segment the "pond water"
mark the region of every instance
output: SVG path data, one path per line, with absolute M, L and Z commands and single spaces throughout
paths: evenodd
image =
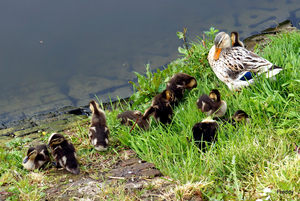
M 12 121 L 30 117 L 35 114 L 57 109 L 66 106 L 80 106 L 87 105 L 90 100 L 95 98 L 94 93 L 104 102 L 110 99 L 129 97 L 132 92 L 132 85 L 127 82 L 135 79 L 135 75 L 131 71 L 144 72 L 146 63 L 150 63 L 153 70 L 164 65 L 178 58 L 178 47 L 182 45 L 182 41 L 177 38 L 176 31 L 182 31 L 183 26 L 188 29 L 187 36 L 192 40 L 201 35 L 212 26 L 220 30 L 230 32 L 235 30 L 241 32 L 241 39 L 270 27 L 275 27 L 278 23 L 288 19 L 292 20 L 294 25 L 298 26 L 300 15 L 300 1 L 292 0 L 228 0 L 192 1 L 168 0 L 164 1 L 154 0 L 150 1 L 130 0 L 126 1 L 118 0 L 114 1 L 92 0 L 88 1 L 76 0 L 54 0 L 50 1 L 30 0 L 22 1 L 10 0 L 0 2 L 1 9 L 0 16 L 1 31 L 0 40 L 0 127 Z

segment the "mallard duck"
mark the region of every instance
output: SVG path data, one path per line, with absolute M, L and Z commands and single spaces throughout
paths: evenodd
M 50 150 L 52 155 L 56 162 L 55 164 L 58 168 L 60 166 L 59 165 L 64 168 L 68 171 L 74 174 L 79 174 L 80 170 L 79 169 L 79 165 L 77 160 L 77 156 L 73 144 L 65 138 L 62 134 L 54 133 L 49 137 L 48 142 L 48 146 Z
M 108 137 L 110 133 L 108 127 L 106 123 L 106 116 L 103 110 L 100 109 L 98 104 L 93 100 L 89 102 L 89 106 L 92 112 L 92 116 L 91 123 L 89 130 L 89 137 L 90 143 L 94 146 L 96 150 L 101 151 L 106 151 L 108 148 L 108 141 L 109 143 Z
M 209 53 L 208 58 L 209 63 L 217 77 L 228 86 L 230 90 L 235 90 L 239 91 L 244 87 L 246 87 L 254 83 L 255 77 L 265 74 L 267 78 L 272 78 L 282 70 L 284 69 L 273 64 L 267 60 L 248 50 L 242 47 L 231 47 L 231 43 L 229 35 L 224 32 L 221 32 L 216 35 L 214 42 L 214 46 L 210 49 Z
M 244 45 L 239 39 L 239 33 L 235 31 L 231 32 L 231 33 L 230 37 L 232 42 L 232 47 L 244 47 Z
M 39 145 L 35 147 L 30 147 L 27 152 L 27 156 L 23 159 L 23 163 L 22 163 L 25 169 L 29 171 L 37 169 L 41 167 L 46 163 L 50 161 L 49 152 L 46 146 L 47 145 Z
M 194 140 L 196 144 L 197 145 L 198 145 L 200 149 L 205 151 L 206 143 L 208 143 L 210 144 L 217 140 L 217 132 L 219 127 L 216 121 L 209 118 L 207 119 L 205 119 L 200 122 L 195 124 L 192 129 Z
M 197 86 L 197 82 L 195 78 L 194 77 L 184 73 L 178 73 L 174 75 L 173 75 L 167 84 L 167 85 L 166 89 L 174 92 L 175 99 L 174 100 L 174 104 L 177 104 L 183 97 L 186 88 L 187 89 L 191 90 Z
M 148 130 L 150 126 L 149 124 L 150 120 L 149 121 L 149 116 L 147 117 L 143 116 L 143 114 L 139 111 L 126 111 L 122 113 L 117 115 L 117 118 L 120 119 L 121 119 L 121 124 L 128 126 L 133 126 L 133 123 L 136 122 L 137 122 L 138 127 L 144 130 Z
M 151 105 L 145 112 L 143 116 L 146 118 L 151 117 L 149 116 L 154 115 L 155 120 L 164 124 L 168 124 L 171 123 L 172 119 L 173 109 L 172 111 L 171 103 L 173 103 L 174 99 L 174 94 L 172 91 L 168 90 L 164 90 L 159 94 L 154 97 L 152 101 Z
M 209 96 L 205 94 L 201 95 L 197 101 L 197 105 L 200 110 L 204 113 L 205 113 L 209 116 L 217 117 L 221 117 L 225 114 L 227 109 L 227 105 L 225 101 L 221 100 L 221 96 L 219 91 L 217 89 L 213 89 L 212 91 L 211 89 Z

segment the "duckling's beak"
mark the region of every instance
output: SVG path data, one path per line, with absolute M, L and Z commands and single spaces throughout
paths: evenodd
M 30 159 L 28 158 L 30 157 L 26 156 L 23 161 L 23 164 L 28 163 L 26 162 Z
M 215 47 L 214 60 L 218 60 L 221 52 L 221 49 L 217 47 Z

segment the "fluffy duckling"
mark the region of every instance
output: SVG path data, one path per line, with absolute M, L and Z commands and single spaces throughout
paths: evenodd
M 256 78 L 264 74 L 267 78 L 274 80 L 274 76 L 284 69 L 275 65 L 269 61 L 246 49 L 242 47 L 231 47 L 231 40 L 228 34 L 221 32 L 216 35 L 214 42 L 214 46 L 210 50 L 208 56 L 208 60 L 212 69 L 218 78 L 227 85 L 230 90 L 234 90 L 238 91 L 254 83 Z
M 57 167 L 59 165 L 64 168 L 68 171 L 74 174 L 79 174 L 80 170 L 79 169 L 79 165 L 77 160 L 77 156 L 73 144 L 65 138 L 62 134 L 54 133 L 49 137 L 48 142 L 48 146 L 50 149 L 51 153 L 54 158 L 56 162 Z
M 235 126 L 239 123 L 249 124 L 250 122 L 250 118 L 246 112 L 242 110 L 238 110 L 233 114 L 235 115 L 231 118 L 228 118 L 223 121 L 231 124 L 234 126 Z
M 216 89 L 212 89 L 209 95 L 209 96 L 205 94 L 201 95 L 197 101 L 197 105 L 200 110 L 204 113 L 205 113 L 209 116 L 217 117 L 221 117 L 225 114 L 227 109 L 227 105 L 225 101 L 221 100 L 221 96 L 219 91 Z
M 199 146 L 200 149 L 205 151 L 206 145 L 206 143 L 212 143 L 217 140 L 217 132 L 219 127 L 216 121 L 211 119 L 204 119 L 204 120 L 200 122 L 195 124 L 192 129 L 194 139 L 195 143 Z
M 97 104 L 94 100 L 90 101 L 89 106 L 92 112 L 92 116 L 91 123 L 89 130 L 89 139 L 91 143 L 95 148 L 96 150 L 101 151 L 106 151 L 108 148 L 108 141 L 109 143 L 108 137 L 110 133 L 106 123 L 106 116 L 103 110 L 100 109 L 98 104 Z
M 232 44 L 232 47 L 244 47 L 243 41 L 242 43 L 239 39 L 239 33 L 235 31 L 232 31 L 230 36 Z
M 182 99 L 185 91 L 185 89 L 189 89 L 189 90 L 194 88 L 197 86 L 197 82 L 195 78 L 194 77 L 184 73 L 178 73 L 174 75 L 173 75 L 167 84 L 167 85 L 166 89 L 174 92 L 174 96 L 175 96 L 174 102 L 175 104 Z
M 49 162 L 50 161 L 49 152 L 46 145 L 39 145 L 35 147 L 30 147 L 27 152 L 27 156 L 23 159 L 23 163 L 22 164 L 26 170 L 30 171 L 33 170 L 37 169 L 43 166 L 44 164 Z
M 149 117 L 150 116 L 146 117 L 139 111 L 126 111 L 122 113 L 117 115 L 117 118 L 120 119 L 121 119 L 121 124 L 128 126 L 133 126 L 133 122 L 137 122 L 138 127 L 144 130 L 148 130 L 150 126 L 149 123 Z
M 171 123 L 172 119 L 173 110 L 170 104 L 173 103 L 174 99 L 174 93 L 171 91 L 166 89 L 166 90 L 157 95 L 153 98 L 151 106 L 145 111 L 144 116 L 145 118 L 149 118 L 152 115 L 154 115 L 155 120 L 164 124 L 168 124 Z

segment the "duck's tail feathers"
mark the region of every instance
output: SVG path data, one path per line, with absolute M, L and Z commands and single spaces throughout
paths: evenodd
M 274 65 L 273 64 L 273 68 L 272 66 L 267 72 L 264 73 L 266 73 L 266 77 L 269 78 L 271 78 L 278 74 L 279 72 L 283 70 L 284 69 L 278 66 Z

